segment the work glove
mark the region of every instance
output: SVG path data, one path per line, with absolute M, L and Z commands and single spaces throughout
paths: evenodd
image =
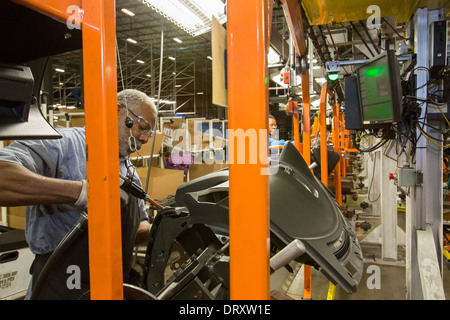
M 76 202 L 75 201 L 75 206 L 80 207 L 84 209 L 87 207 L 87 180 L 82 180 L 82 188 L 79 196 Z

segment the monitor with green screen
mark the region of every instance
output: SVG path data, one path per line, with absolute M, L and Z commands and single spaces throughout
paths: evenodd
M 357 71 L 358 78 L 359 94 L 362 121 L 364 125 L 372 124 L 387 124 L 399 121 L 401 105 L 401 91 L 400 74 L 396 57 L 394 52 L 387 52 L 361 66 Z

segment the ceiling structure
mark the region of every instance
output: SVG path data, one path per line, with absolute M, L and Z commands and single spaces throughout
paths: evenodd
M 211 31 L 194 37 L 171 22 L 140 0 L 116 0 L 116 26 L 118 54 L 117 65 L 118 89 L 131 88 L 142 90 L 155 99 L 160 98 L 159 110 L 161 114 L 178 112 L 199 116 L 216 116 L 219 108 L 211 104 L 212 88 L 212 71 L 211 50 Z M 308 58 L 313 68 L 313 77 L 312 108 L 317 107 L 321 83 L 326 80 L 325 63 L 337 59 L 344 61 L 367 59 L 371 58 L 384 50 L 384 38 L 388 36 L 396 39 L 398 43 L 404 42 L 403 30 L 406 24 L 397 25 L 395 16 L 382 21 L 381 29 L 369 30 L 365 25 L 365 20 L 317 25 L 310 25 L 308 20 L 304 19 L 304 29 L 311 41 L 313 56 Z M 77 105 L 76 97 L 82 96 L 82 65 L 81 49 L 53 57 L 53 105 Z M 271 74 L 279 75 L 285 68 L 289 54 L 289 31 L 282 7 L 276 0 L 273 7 L 271 43 L 283 56 L 269 68 Z M 339 101 L 344 100 L 343 76 L 352 73 L 356 66 L 349 64 L 340 69 L 340 80 L 331 85 Z M 286 102 L 288 90 L 272 81 L 269 86 L 271 102 Z M 121 9 L 127 9 L 135 15 L 128 15 Z M 300 91 L 291 89 L 288 93 L 295 94 Z M 163 59 L 160 65 L 161 45 Z M 56 68 L 64 69 L 59 73 Z M 177 43 L 176 38 L 182 41 Z

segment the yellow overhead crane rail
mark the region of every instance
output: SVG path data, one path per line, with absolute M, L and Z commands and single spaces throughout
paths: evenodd
M 368 10 L 371 6 L 375 5 L 379 7 L 381 17 L 387 17 L 396 16 L 399 24 L 408 22 L 415 11 L 419 8 L 426 7 L 430 10 L 441 8 L 450 9 L 450 2 L 446 0 L 398 0 L 394 1 L 390 0 L 380 0 L 376 1 L 370 0 L 349 0 L 345 1 L 327 0 L 303 0 L 302 5 L 305 11 L 307 19 L 311 25 L 321 25 L 353 21 L 365 20 L 371 17 L 373 13 L 372 9 Z

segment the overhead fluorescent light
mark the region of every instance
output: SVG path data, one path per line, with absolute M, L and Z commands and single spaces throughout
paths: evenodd
M 225 5 L 222 0 L 167 0 L 163 1 L 159 0 L 142 0 L 142 2 L 193 36 L 196 36 L 210 31 L 212 27 L 212 18 L 213 16 L 222 24 L 226 22 L 226 16 L 224 8 Z
M 135 16 L 135 14 L 129 10 L 125 8 L 121 9 L 121 11 L 130 16 Z
M 207 57 L 209 60 L 213 60 L 211 56 L 207 56 Z
M 181 42 L 183 41 L 178 38 L 173 38 L 173 40 L 179 43 L 183 43 Z
M 128 38 L 127 41 L 135 44 L 137 43 L 137 41 L 131 38 Z
M 175 60 L 175 58 L 171 56 L 169 56 L 168 59 L 173 60 Z
M 181 87 L 181 85 L 175 85 L 175 87 Z
M 76 109 L 76 107 L 74 106 L 66 106 L 66 109 Z
M 151 74 L 146 74 L 147 77 L 151 77 Z
M 197 92 L 198 95 L 202 95 L 204 93 L 202 92 Z
M 65 72 L 65 70 L 60 68 L 55 68 L 55 71 L 59 72 L 63 72 L 61 73 Z
M 144 61 L 137 59 L 139 60 L 135 60 L 139 63 L 144 64 Z

